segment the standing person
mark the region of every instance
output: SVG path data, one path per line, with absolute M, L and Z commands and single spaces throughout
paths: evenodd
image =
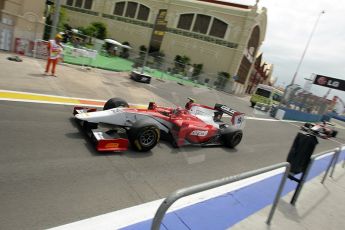
M 58 62 L 61 57 L 63 49 L 61 43 L 62 36 L 61 34 L 57 34 L 55 37 L 55 39 L 49 40 L 48 47 L 48 57 L 45 72 L 45 73 L 47 76 L 50 68 L 51 63 L 52 64 L 52 68 L 51 72 L 52 76 L 58 77 L 55 74 L 55 69 Z

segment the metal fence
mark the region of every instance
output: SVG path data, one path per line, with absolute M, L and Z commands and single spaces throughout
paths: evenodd
M 289 163 L 285 162 L 260 169 L 229 177 L 218 180 L 208 182 L 194 186 L 178 190 L 169 195 L 161 204 L 157 210 L 153 219 L 151 227 L 152 230 L 159 230 L 164 217 L 168 209 L 178 200 L 184 197 L 188 196 L 211 189 L 235 182 L 264 173 L 277 169 L 285 167 L 285 172 L 282 178 L 279 186 L 266 223 L 270 224 L 282 193 L 283 188 L 287 179 L 289 175 L 290 167 Z M 304 174 L 305 175 L 301 181 L 301 184 L 297 187 L 290 203 L 294 206 L 299 196 L 305 182 L 309 174 L 312 167 L 317 159 L 331 153 L 332 156 L 326 169 L 321 183 L 324 183 L 330 170 L 331 172 L 330 177 L 332 177 L 337 163 L 339 162 L 339 158 L 341 154 L 345 149 L 345 146 L 341 146 L 332 151 L 328 151 L 317 154 L 311 155 L 310 161 Z M 342 167 L 345 168 L 345 158 L 344 156 Z
M 328 100 L 325 98 L 317 96 L 308 91 L 305 90 L 298 85 L 291 85 L 286 88 L 286 91 L 282 100 L 280 106 L 285 108 L 297 110 L 302 112 L 306 112 L 312 114 L 316 114 L 321 115 L 326 113 L 332 110 L 333 106 L 332 101 Z
M 65 34 L 66 39 L 62 39 L 65 45 L 64 60 L 66 63 L 103 69 L 114 71 L 122 71 L 127 72 L 137 68 L 142 68 L 145 61 L 146 62 L 144 71 L 156 78 L 175 81 L 181 84 L 193 85 L 198 87 L 202 86 L 232 93 L 233 91 L 234 79 L 221 75 L 227 70 L 219 70 L 219 72 L 206 72 L 203 68 L 203 63 L 194 63 L 191 59 L 186 56 L 182 55 L 178 57 L 170 58 L 161 52 L 151 52 L 145 59 L 147 47 L 143 45 L 138 48 L 132 48 L 128 42 L 117 42 L 116 46 L 115 44 L 104 43 L 104 40 L 100 40 L 93 37 L 87 36 L 73 30 L 69 31 L 64 28 L 57 28 L 57 30 Z M 28 27 L 16 32 L 16 37 L 12 37 L 14 42 L 10 45 L 14 52 L 18 54 L 40 58 L 46 58 L 47 53 L 45 49 L 46 41 L 34 38 L 42 37 L 41 31 L 37 31 L 37 20 Z M 46 24 L 45 26 L 51 30 L 52 26 Z M 23 20 L 31 21 L 25 18 Z
M 279 200 L 290 169 L 290 164 L 286 162 L 274 165 L 260 169 L 229 177 L 209 182 L 182 189 L 176 191 L 167 197 L 162 203 L 158 209 L 153 219 L 151 229 L 154 230 L 159 230 L 162 221 L 167 211 L 171 205 L 181 198 L 200 192 L 218 187 L 238 181 L 261 174 L 281 168 L 285 168 L 284 176 L 283 175 L 279 186 L 270 212 L 267 220 L 267 224 L 270 224 L 274 214 L 277 205 Z
M 317 154 L 312 155 L 309 163 L 306 170 L 303 175 L 299 186 L 297 186 L 296 190 L 292 198 L 290 204 L 295 205 L 302 189 L 306 179 L 308 178 L 310 171 L 314 164 L 317 159 L 328 154 L 332 155 L 331 161 L 330 159 L 329 164 L 326 169 L 322 180 L 320 181 L 323 185 L 325 181 L 330 170 L 331 170 L 331 172 L 330 176 L 332 177 L 337 163 L 340 155 L 345 148 L 343 147 L 345 146 L 341 146 L 337 148 L 336 148 L 332 151 L 328 151 Z M 343 167 L 344 169 L 344 164 Z

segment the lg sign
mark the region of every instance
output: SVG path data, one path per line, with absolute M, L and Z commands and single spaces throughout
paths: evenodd
M 326 87 L 340 90 L 345 91 L 345 81 L 340 79 L 337 79 L 325 76 L 320 75 L 316 75 L 315 79 L 313 83 L 314 84 Z

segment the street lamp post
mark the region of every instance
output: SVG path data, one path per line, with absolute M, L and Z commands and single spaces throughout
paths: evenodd
M 291 82 L 291 86 L 292 85 L 294 84 L 298 74 L 298 72 L 303 61 L 308 48 L 315 31 L 318 24 L 320 18 L 322 14 L 326 13 L 325 12 L 323 9 L 319 14 L 315 23 L 312 31 L 309 37 L 305 48 L 303 52 L 300 60 L 297 67 L 296 72 L 295 72 Z
M 52 39 L 54 38 L 57 32 L 57 30 L 59 19 L 61 4 L 61 0 L 56 0 L 55 2 L 54 9 L 54 13 L 52 25 L 50 37 Z

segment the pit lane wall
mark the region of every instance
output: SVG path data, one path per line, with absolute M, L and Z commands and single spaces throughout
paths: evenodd
M 319 122 L 323 119 L 324 115 L 312 114 L 295 110 L 286 108 L 279 108 L 277 111 L 276 115 L 275 113 L 275 118 L 281 120 L 291 120 L 307 122 Z
M 276 170 L 241 181 L 197 194 L 184 198 L 179 201 L 169 209 L 161 225 L 161 229 L 227 229 L 267 206 L 272 204 L 277 187 L 278 187 L 283 173 L 281 169 Z M 84 229 L 82 230 L 95 229 L 116 229 L 137 230 L 150 229 L 153 217 L 163 199 L 158 200 L 114 212 L 53 228 L 55 230 Z M 312 165 L 307 178 L 308 181 L 325 172 L 336 153 L 335 151 L 328 151 L 313 160 Z M 283 190 L 282 197 L 295 190 L 297 185 L 294 181 L 287 180 Z M 344 162 L 345 157 L 345 147 L 343 145 L 336 163 Z M 294 175 L 298 178 L 301 175 Z
M 341 115 L 334 113 L 331 113 L 327 114 L 328 121 L 330 118 L 336 119 L 340 121 L 345 122 L 345 115 Z

